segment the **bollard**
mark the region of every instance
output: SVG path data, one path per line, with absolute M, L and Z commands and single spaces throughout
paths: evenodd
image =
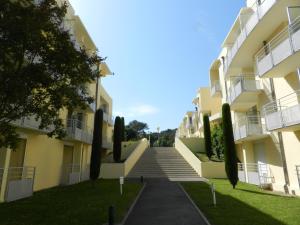
M 216 206 L 216 201 L 215 188 L 214 184 L 212 182 L 211 187 L 213 201 L 213 205 Z
M 109 212 L 108 225 L 114 225 L 114 206 L 110 206 L 109 208 Z
M 123 192 L 123 187 L 124 181 L 124 177 L 120 177 L 120 193 L 122 196 Z
M 140 178 L 140 182 L 143 183 L 144 181 L 144 179 L 142 175 Z

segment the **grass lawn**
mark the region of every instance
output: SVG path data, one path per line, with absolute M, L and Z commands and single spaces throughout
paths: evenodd
M 34 193 L 33 197 L 28 198 L 13 202 L 0 204 L 0 225 L 101 225 L 107 221 L 108 208 L 111 204 L 115 206 L 116 216 L 116 221 L 121 221 L 136 197 L 142 186 L 142 184 L 125 182 L 123 196 L 120 195 L 119 188 L 119 180 L 97 180 L 94 187 L 90 181 L 70 186 L 52 188 Z
M 219 179 L 212 179 L 211 181 L 215 184 L 216 192 L 217 205 L 215 208 L 212 204 L 212 198 L 209 186 L 204 183 L 182 183 L 183 186 L 202 212 L 204 213 L 212 225 L 300 225 L 300 198 L 296 197 L 286 197 L 280 196 L 261 190 L 256 186 L 243 183 L 239 183 L 234 191 L 227 180 Z

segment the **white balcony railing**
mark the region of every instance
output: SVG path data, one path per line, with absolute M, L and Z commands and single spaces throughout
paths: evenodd
M 263 163 L 238 163 L 238 173 L 239 179 L 240 181 L 262 186 L 267 185 L 273 183 L 273 177 L 270 170 L 268 165 Z
M 236 77 L 235 80 L 234 84 L 229 88 L 229 91 L 228 102 L 231 104 L 242 94 L 246 92 L 257 92 L 263 89 L 262 86 L 261 82 L 258 80 L 252 79 L 246 76 L 239 76 L 241 77 Z
M 212 84 L 211 89 L 211 96 L 215 96 L 217 93 L 221 93 L 221 90 L 220 81 L 216 81 Z
M 259 76 L 263 76 L 267 72 L 277 65 L 296 52 L 300 50 L 300 17 L 297 17 L 292 24 L 289 25 L 285 28 L 278 34 L 269 42 L 257 53 L 255 57 L 256 61 L 256 65 Z
M 242 23 L 239 32 L 235 41 L 232 45 L 232 47 L 228 49 L 228 52 L 225 58 L 225 65 L 224 69 L 226 73 L 232 61 L 239 49 L 242 45 L 243 43 L 254 28 L 264 16 L 272 7 L 276 2 L 278 0 L 262 0 L 260 1 L 255 1 L 255 2 L 251 8 L 252 8 L 251 12 L 252 13 L 243 15 L 241 19 Z
M 80 164 L 66 164 L 68 165 L 63 165 L 62 172 L 62 179 L 61 183 L 65 185 L 70 185 L 75 184 L 80 182 L 81 174 L 81 168 Z
M 28 197 L 32 195 L 33 193 L 33 189 L 35 174 L 35 167 L 10 167 L 7 169 L 7 176 L 4 176 L 5 169 L 4 168 L 0 168 L 0 174 L 1 180 L 0 185 L 6 189 L 4 189 L 5 193 L 5 201 L 9 202 Z M 7 181 L 6 185 L 1 185 L 1 183 Z
M 233 125 L 234 133 L 234 137 L 235 141 L 246 138 L 251 136 L 264 134 L 265 132 L 264 126 L 262 124 L 260 115 L 243 115 L 245 116 L 241 116 L 237 122 Z
M 114 124 L 112 116 L 111 117 L 108 113 L 104 112 L 103 115 L 103 120 L 108 123 L 108 124 L 112 126 Z
M 263 106 L 264 116 L 265 114 L 266 125 L 268 130 L 274 130 L 283 128 L 300 124 L 300 90 L 299 90 L 295 92 L 276 100 L 269 103 Z
M 47 127 L 49 128 L 41 129 L 39 128 L 41 121 L 40 119 L 36 120 L 37 119 L 33 116 L 29 117 L 24 117 L 18 120 L 10 122 L 14 125 L 18 127 L 23 128 L 34 130 L 46 133 L 51 131 L 55 128 L 52 126 Z
M 86 143 L 91 144 L 93 139 L 93 130 L 86 126 L 82 121 L 74 119 L 68 119 L 66 125 L 66 130 L 68 139 L 69 138 L 74 139 L 78 141 L 81 141 Z

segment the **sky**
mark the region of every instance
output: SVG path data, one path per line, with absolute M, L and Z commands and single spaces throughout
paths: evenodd
M 110 0 L 70 0 L 76 14 L 80 17 L 98 49 L 101 57 L 107 57 L 106 61 L 111 70 L 115 75 L 104 78 L 101 82 L 113 100 L 113 116 L 124 116 L 127 123 L 133 120 L 138 120 L 147 123 L 151 131 L 155 131 L 160 126 L 160 130 L 177 128 L 182 120 L 186 111 L 195 110 L 192 101 L 199 87 L 209 86 L 209 68 L 212 62 L 219 55 L 222 43 L 240 10 L 245 4 L 245 0 Z

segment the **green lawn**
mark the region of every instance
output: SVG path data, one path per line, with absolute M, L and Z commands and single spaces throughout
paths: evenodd
M 215 208 L 212 204 L 212 198 L 210 190 L 207 184 L 203 183 L 181 183 L 197 205 L 206 216 L 212 225 L 300 225 L 300 198 L 294 197 L 286 197 L 280 196 L 261 190 L 256 186 L 243 183 L 239 183 L 234 191 L 227 180 L 217 179 L 210 180 L 216 185 L 216 191 L 217 205 Z
M 0 224 L 3 225 L 101 225 L 107 221 L 108 208 L 111 204 L 115 206 L 116 214 L 116 221 L 122 221 L 123 218 L 136 197 L 141 188 L 141 184 L 135 183 L 124 183 L 124 189 L 123 196 L 120 195 L 119 188 L 119 184 L 118 180 L 97 180 L 94 187 L 90 181 L 70 186 L 52 188 L 47 190 L 36 192 L 33 197 L 9 203 L 4 203 L 0 204 Z

